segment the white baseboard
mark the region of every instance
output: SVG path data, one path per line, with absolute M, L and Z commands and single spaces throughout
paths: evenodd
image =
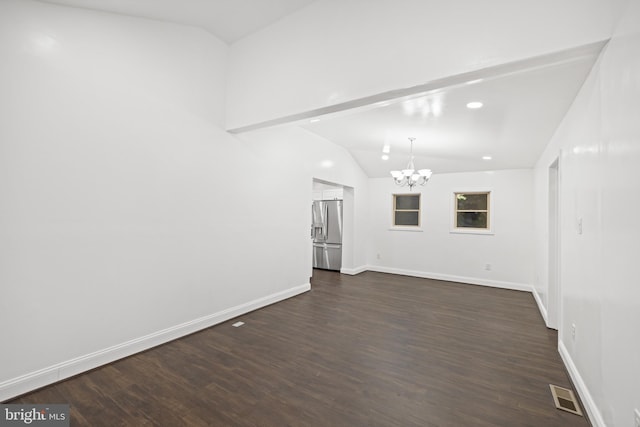
M 0 402 L 4 401 L 67 378 L 129 356 L 198 331 L 266 306 L 286 299 L 310 290 L 310 284 L 308 283 L 279 292 L 209 315 L 168 328 L 119 344 L 45 368 L 0 383 Z
M 369 265 L 366 270 L 416 277 L 455 282 L 499 288 L 532 292 L 533 290 L 532 286 L 528 284 L 484 279 L 435 273 L 420 271 L 399 269 L 395 268 L 381 266 Z
M 589 420 L 594 427 L 606 427 L 604 420 L 594 401 L 592 396 L 573 361 L 566 347 L 563 342 L 559 340 L 558 345 L 558 350 L 565 365 L 578 394 L 579 394 L 588 416 Z
M 533 289 L 532 292 L 535 300 L 539 309 L 539 311 L 544 321 L 546 326 L 549 328 L 551 326 L 549 326 L 547 310 L 542 301 L 537 291 L 538 290 Z
M 353 268 L 341 268 L 340 273 L 350 275 L 356 275 L 365 271 L 367 271 L 368 268 L 369 267 L 365 265 Z

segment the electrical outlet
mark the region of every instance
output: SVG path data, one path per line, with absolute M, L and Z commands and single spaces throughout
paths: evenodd
M 487 271 L 491 271 L 492 267 L 491 264 L 487 264 L 489 263 L 485 264 L 485 270 Z
M 571 331 L 572 339 L 575 340 L 576 334 L 576 327 L 575 323 L 572 323 L 571 327 Z
M 635 409 L 634 411 L 635 427 L 640 427 L 640 411 L 639 409 Z

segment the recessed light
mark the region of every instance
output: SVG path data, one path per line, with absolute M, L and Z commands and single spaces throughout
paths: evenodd
M 313 118 L 315 119 L 311 119 L 310 122 L 310 123 L 314 123 L 320 121 L 320 119 L 318 118 Z
M 385 144 L 383 147 L 382 152 L 386 154 L 388 154 L 390 151 L 390 146 L 389 144 Z
M 478 101 L 474 101 L 466 104 L 467 108 L 472 109 L 477 109 L 482 108 L 483 104 L 483 103 Z
M 333 161 L 329 160 L 325 160 L 320 163 L 321 168 L 322 167 L 325 168 L 329 168 L 333 167 L 334 163 Z
M 492 157 L 490 156 L 483 156 L 482 159 L 485 160 L 492 160 Z
M 390 157 L 386 154 L 383 154 L 381 157 L 382 160 L 388 160 L 389 158 Z
M 469 85 L 475 84 L 483 81 L 483 80 L 481 77 L 480 79 L 470 80 L 472 81 L 467 81 L 466 84 Z

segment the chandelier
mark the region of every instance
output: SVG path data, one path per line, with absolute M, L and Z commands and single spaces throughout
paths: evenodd
M 410 145 L 410 157 L 406 169 L 399 171 L 395 170 L 390 172 L 396 184 L 403 187 L 408 186 L 410 190 L 416 185 L 425 185 L 429 180 L 432 174 L 431 169 L 424 169 L 416 170 L 414 165 L 413 144 L 415 138 L 409 137 Z

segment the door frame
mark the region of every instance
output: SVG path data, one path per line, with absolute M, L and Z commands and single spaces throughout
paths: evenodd
M 560 155 L 549 165 L 548 172 L 548 282 L 547 315 L 547 326 L 558 331 L 559 320 L 561 317 L 561 292 L 560 257 L 561 253 L 560 248 L 560 232 L 561 228 L 560 223 Z

